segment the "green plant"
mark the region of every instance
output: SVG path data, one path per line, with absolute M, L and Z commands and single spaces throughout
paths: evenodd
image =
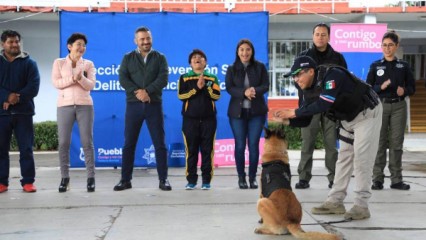
M 58 140 L 57 123 L 53 121 L 45 121 L 47 122 L 36 123 L 34 126 L 35 134 L 34 145 L 36 150 L 57 150 L 58 146 Z
M 286 126 L 282 124 L 271 122 L 272 123 L 268 123 L 268 128 L 272 129 L 276 129 L 279 128 L 283 129 L 286 135 L 287 140 L 289 144 L 289 149 L 292 150 L 300 150 L 301 148 L 302 141 L 301 134 L 301 129 L 299 128 L 295 128 L 288 126 Z M 321 133 L 317 135 L 315 144 L 315 148 L 317 149 L 321 149 L 324 147 L 322 133 Z
M 57 150 L 58 146 L 58 142 L 57 123 L 54 121 L 45 121 L 47 122 L 34 123 L 34 133 L 35 137 L 34 142 L 34 151 Z M 289 143 L 289 149 L 294 150 L 300 150 L 302 142 L 301 136 L 301 132 L 300 128 L 295 128 L 272 122 L 268 124 L 268 128 L 272 129 L 281 128 L 283 129 L 286 135 L 287 139 Z M 321 149 L 324 147 L 322 133 L 320 132 L 316 138 L 315 147 L 317 149 Z M 18 150 L 17 143 L 15 138 L 13 135 L 10 149 L 14 151 Z
M 34 150 L 37 151 L 42 150 L 40 151 L 51 150 L 57 150 L 58 146 L 58 142 L 57 123 L 54 121 L 44 121 L 46 122 L 35 123 L 34 126 Z M 13 135 L 12 139 L 10 149 L 14 151 L 18 150 L 17 142 L 15 137 Z

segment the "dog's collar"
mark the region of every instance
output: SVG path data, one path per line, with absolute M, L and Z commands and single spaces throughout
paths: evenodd
M 269 162 L 265 163 L 262 163 L 262 167 L 267 167 L 272 165 L 276 165 L 277 164 L 285 166 L 287 165 L 289 165 L 280 160 L 276 160 L 274 161 Z

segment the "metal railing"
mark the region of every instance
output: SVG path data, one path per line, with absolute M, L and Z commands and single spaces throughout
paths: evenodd
M 91 9 L 96 7 L 105 8 L 110 8 L 112 3 L 116 3 L 123 4 L 126 12 L 128 9 L 127 4 L 149 4 L 158 5 L 159 11 L 163 11 L 164 7 L 169 4 L 180 4 L 184 6 L 189 4 L 195 13 L 197 10 L 197 6 L 209 4 L 214 4 L 221 5 L 229 12 L 238 6 L 255 4 L 263 6 L 257 11 L 268 11 L 268 8 L 281 4 L 295 4 L 294 8 L 297 9 L 297 13 L 301 13 L 302 5 L 313 4 L 327 4 L 331 5 L 331 13 L 335 13 L 335 4 L 342 3 L 348 3 L 349 8 L 365 8 L 366 13 L 369 13 L 371 7 L 402 7 L 402 12 L 406 12 L 406 8 L 410 6 L 421 7 L 425 6 L 425 1 L 421 1 L 417 0 L 411 1 L 406 0 L 394 2 L 379 2 L 371 0 L 289 0 L 0 0 L 0 6 L 12 6 L 17 8 L 17 12 L 22 7 L 52 7 L 54 10 L 61 7 L 83 7 Z
M 332 11 L 334 14 L 334 3 L 349 3 L 349 0 L 111 0 L 111 2 L 120 3 L 125 3 L 125 9 L 127 9 L 127 3 L 158 4 L 161 12 L 163 9 L 163 5 L 172 4 L 190 4 L 193 6 L 193 10 L 195 13 L 197 9 L 197 5 L 210 4 L 220 4 L 224 6 L 228 11 L 228 12 L 235 8 L 237 5 L 248 4 L 262 4 L 262 11 L 268 11 L 268 4 L 296 4 L 299 13 L 301 4 L 332 4 Z
M 110 7 L 112 1 L 110 0 L 1 0 L 0 2 L 0 6 L 17 6 L 21 7 L 25 6 L 34 7 L 90 7 L 88 6 L 95 7 Z

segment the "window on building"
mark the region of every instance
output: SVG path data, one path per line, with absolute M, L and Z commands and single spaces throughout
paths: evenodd
M 269 72 L 270 82 L 269 97 L 274 97 L 293 98 L 298 96 L 296 86 L 295 88 L 294 81 L 290 78 L 284 78 L 283 75 L 289 71 L 296 56 L 302 51 L 310 47 L 312 43 L 311 41 L 279 40 L 272 40 L 268 42 Z
M 417 53 L 415 54 L 404 54 L 403 56 L 403 60 L 407 61 L 412 70 L 415 80 L 422 79 L 426 79 L 426 54 Z
M 295 40 L 270 40 L 268 43 L 269 71 L 270 85 L 269 94 L 269 98 L 298 98 L 297 90 L 292 79 L 290 78 L 284 78 L 283 75 L 289 71 L 296 56 L 302 51 L 311 47 L 313 41 Z M 408 62 L 412 69 L 415 79 L 426 79 L 426 54 L 422 53 L 405 53 L 402 58 Z

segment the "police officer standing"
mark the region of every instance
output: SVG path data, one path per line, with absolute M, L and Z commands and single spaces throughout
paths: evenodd
M 314 114 L 309 125 L 305 127 L 301 128 L 302 141 L 301 154 L 301 159 L 298 166 L 299 182 L 294 186 L 298 189 L 305 189 L 310 187 L 309 182 L 312 177 L 313 154 L 315 146 L 315 141 L 319 131 L 321 130 L 323 134 L 323 139 L 325 151 L 325 166 L 328 171 L 327 177 L 329 182 L 328 187 L 332 188 L 335 172 L 335 167 L 338 156 L 336 144 L 336 123 L 327 118 L 324 113 Z M 309 56 L 313 58 L 318 65 L 327 64 L 335 64 L 347 68 L 347 64 L 342 54 L 334 50 L 329 43 L 330 37 L 330 27 L 324 23 L 319 23 L 313 27 L 313 43 L 312 47 L 300 53 L 299 56 Z M 299 94 L 299 107 L 302 100 L 302 91 L 296 83 Z
M 372 63 L 367 77 L 367 81 L 379 95 L 383 105 L 383 114 L 378 153 L 377 154 L 373 171 L 373 181 L 372 190 L 383 190 L 384 176 L 384 169 L 386 165 L 386 151 L 389 145 L 389 166 L 391 184 L 390 188 L 401 190 L 409 190 L 411 186 L 402 182 L 402 161 L 404 134 L 407 122 L 407 105 L 405 99 L 406 96 L 412 96 L 415 92 L 415 81 L 408 63 L 395 57 L 395 54 L 399 46 L 399 37 L 394 31 L 385 33 L 382 39 L 382 44 L 383 58 Z
M 368 201 L 371 196 L 370 180 L 375 156 L 377 152 L 382 118 L 382 106 L 376 93 L 366 84 L 348 72 L 345 68 L 337 67 L 328 68 L 325 72 L 318 68 L 314 60 L 306 55 L 296 58 L 289 74 L 303 91 L 303 95 L 308 100 L 298 109 L 281 109 L 274 112 L 275 120 L 291 126 L 302 126 L 308 124 L 313 115 L 325 112 L 329 118 L 340 121 L 340 150 L 336 164 L 336 171 L 333 185 L 325 202 L 319 206 L 312 209 L 312 214 L 345 214 L 343 218 L 357 220 L 371 217 L 368 207 Z M 353 172 L 355 176 L 355 194 L 354 205 L 347 213 L 343 202 L 347 194 L 347 188 Z M 311 95 L 314 90 L 319 91 L 319 98 Z M 313 101 L 309 99 L 317 99 Z

